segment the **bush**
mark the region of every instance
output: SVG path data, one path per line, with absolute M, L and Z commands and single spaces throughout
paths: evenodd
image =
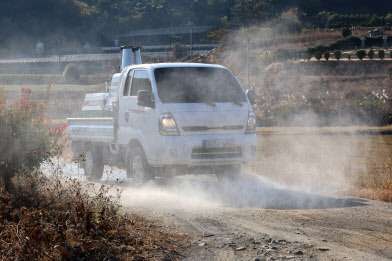
M 287 49 L 279 48 L 274 52 L 273 56 L 275 60 L 280 62 L 289 60 L 293 58 L 293 54 Z
M 335 59 L 340 60 L 342 56 L 342 55 L 341 51 L 337 50 L 336 51 L 335 49 L 334 54 Z
M 356 53 L 356 57 L 357 55 L 358 59 L 363 60 L 366 56 L 366 52 L 363 50 L 358 50 Z
M 65 68 L 63 74 L 64 79 L 67 81 L 71 82 L 78 81 L 80 80 L 81 72 L 78 66 L 74 64 L 70 63 Z
M 46 104 L 38 104 L 28 99 L 32 89 L 22 89 L 21 98 L 9 104 L 6 99 L 6 95 L 4 89 L 0 89 L 0 132 L 2 137 L 0 140 L 0 150 L 2 154 L 0 164 L 0 176 L 6 191 L 12 190 L 12 184 L 11 179 L 16 175 L 24 175 L 39 167 L 42 162 L 57 153 L 62 149 L 60 143 L 64 136 L 66 125 L 53 128 L 48 120 L 43 117 L 46 110 Z
M 375 54 L 374 50 L 370 49 L 372 50 L 369 50 L 367 54 L 370 59 L 373 60 L 373 59 L 375 55 Z
M 385 51 L 383 50 L 379 50 L 378 52 L 378 56 L 382 61 L 385 57 Z
M 352 33 L 350 29 L 346 27 L 347 28 L 343 28 L 342 33 L 343 38 L 344 38 L 348 37 L 352 35 Z
M 391 64 L 387 67 L 386 71 L 387 75 L 391 78 L 392 78 L 392 64 Z
M 173 47 L 173 57 L 177 59 L 179 59 L 184 58 L 187 54 L 187 52 L 186 47 L 179 43 L 175 43 Z
M 324 54 L 324 58 L 328 61 L 330 57 L 331 54 L 329 52 L 325 52 Z
M 315 58 L 319 61 L 322 57 L 322 53 L 318 51 L 315 53 Z
M 302 57 L 306 60 L 310 61 L 309 60 L 314 56 L 310 53 L 306 52 L 304 52 Z

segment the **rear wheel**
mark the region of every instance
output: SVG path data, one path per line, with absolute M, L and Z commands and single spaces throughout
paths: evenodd
M 239 165 L 233 165 L 223 166 L 218 173 L 216 173 L 217 178 L 219 182 L 230 182 L 237 181 L 240 179 L 241 175 L 241 165 L 237 164 Z
M 89 181 L 96 182 L 100 181 L 103 175 L 104 168 L 104 164 L 102 159 L 97 149 L 91 149 L 86 152 L 85 156 L 84 171 L 86 178 Z
M 153 177 L 151 173 L 151 169 L 148 163 L 145 155 L 143 150 L 139 147 L 134 147 L 129 154 L 129 156 L 127 164 L 127 176 L 132 179 L 133 184 L 137 186 L 143 185 L 144 184 L 153 178 Z

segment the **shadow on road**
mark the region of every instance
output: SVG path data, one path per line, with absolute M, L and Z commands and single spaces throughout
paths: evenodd
M 155 183 L 158 188 L 169 191 L 185 198 L 187 195 L 198 196 L 203 199 L 218 202 L 228 207 L 238 208 L 249 207 L 254 208 L 277 209 L 315 209 L 338 208 L 363 206 L 367 205 L 364 201 L 357 199 L 337 198 L 306 193 L 279 187 L 275 184 L 258 176 L 252 175 L 247 175 L 237 181 L 233 182 L 228 181 L 221 183 L 213 179 L 206 180 L 202 178 L 182 177 L 172 178 L 168 180 L 157 180 Z

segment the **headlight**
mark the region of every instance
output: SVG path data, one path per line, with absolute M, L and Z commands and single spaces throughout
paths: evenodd
M 255 134 L 256 132 L 256 117 L 254 113 L 253 112 L 249 112 L 248 116 L 248 120 L 246 130 L 246 134 Z
M 169 113 L 163 113 L 165 114 L 161 114 L 159 118 L 159 130 L 161 135 L 166 136 L 175 136 L 179 135 L 179 132 L 175 121 L 173 116 Z

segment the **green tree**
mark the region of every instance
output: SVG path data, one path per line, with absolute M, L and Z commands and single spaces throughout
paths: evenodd
M 373 60 L 373 59 L 375 55 L 375 54 L 374 50 L 370 49 L 367 54 L 370 59 Z
M 70 82 L 74 82 L 80 80 L 81 73 L 79 68 L 76 64 L 70 63 L 65 68 L 63 72 L 63 76 L 66 81 Z
M 314 55 L 317 60 L 318 60 L 319 62 L 322 57 L 322 53 L 318 51 L 314 54 Z
M 351 30 L 348 28 L 346 27 L 342 29 L 342 36 L 345 38 L 351 36 L 352 34 Z
M 356 57 L 357 55 L 358 59 L 363 60 L 366 56 L 366 52 L 363 50 L 358 50 L 356 53 Z
M 381 49 L 381 50 L 378 51 L 378 56 L 382 61 L 385 57 L 385 51 Z
M 337 50 L 336 51 L 335 49 L 334 54 L 335 59 L 340 60 L 342 56 L 342 55 L 341 51 Z
M 330 57 L 331 53 L 330 55 L 330 52 L 326 51 L 324 54 L 324 58 L 328 61 Z
M 235 3 L 231 9 L 232 22 L 234 26 L 244 26 L 246 27 L 268 21 L 277 14 L 277 10 L 275 6 L 275 0 L 236 0 Z

